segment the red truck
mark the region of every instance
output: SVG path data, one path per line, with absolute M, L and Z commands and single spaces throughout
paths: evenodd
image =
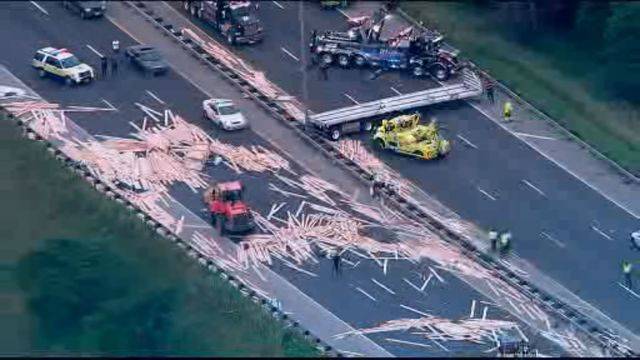
M 215 184 L 210 190 L 211 192 L 208 198 L 209 204 L 209 208 L 213 224 L 218 230 L 221 235 L 228 233 L 245 233 L 250 231 L 256 226 L 250 209 L 243 201 L 244 187 L 240 181 L 233 181 L 231 182 L 224 182 Z

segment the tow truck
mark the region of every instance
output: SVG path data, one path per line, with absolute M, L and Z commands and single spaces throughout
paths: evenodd
M 222 236 L 228 233 L 236 234 L 249 232 L 254 229 L 255 223 L 250 208 L 243 202 L 244 185 L 239 181 L 232 181 L 230 182 L 222 182 L 214 184 L 205 191 L 204 198 L 209 208 L 212 223 Z
M 32 62 L 32 66 L 38 70 L 41 78 L 50 75 L 63 79 L 67 85 L 78 84 L 91 81 L 95 78 L 95 74 L 93 68 L 85 63 L 81 63 L 74 55 L 64 48 L 45 47 L 37 51 L 34 56 Z
M 364 16 L 350 19 L 349 23 L 351 27 L 348 31 L 325 31 L 321 33 L 313 30 L 309 44 L 310 52 L 318 57 L 320 61 L 329 64 L 336 63 L 340 66 L 345 68 L 353 66 L 358 67 L 370 66 L 376 68 L 407 70 L 415 77 L 421 77 L 430 74 L 440 81 L 444 81 L 461 70 L 462 64 L 458 59 L 458 52 L 445 51 L 441 46 L 444 38 L 440 33 L 429 34 L 422 32 L 414 35 L 411 27 L 404 30 L 392 39 L 380 40 L 380 36 L 385 20 L 389 15 L 385 9 L 380 9 L 372 17 Z
M 229 45 L 240 44 L 252 44 L 262 41 L 264 34 L 263 27 L 260 21 L 256 15 L 256 10 L 258 6 L 257 2 L 253 3 L 250 1 L 234 1 L 219 0 L 215 1 L 183 1 L 183 9 L 193 16 L 201 19 L 212 26 L 223 35 Z

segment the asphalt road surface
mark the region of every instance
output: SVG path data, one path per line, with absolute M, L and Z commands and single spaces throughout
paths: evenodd
M 462 216 L 487 229 L 511 230 L 514 236 L 514 247 L 517 254 L 565 286 L 573 292 L 634 332 L 640 331 L 639 298 L 622 288 L 621 260 L 634 260 L 638 257 L 629 248 L 629 234 L 640 226 L 637 219 L 543 157 L 464 102 L 454 102 L 418 110 L 426 117 L 435 117 L 445 129 L 445 133 L 453 142 L 453 151 L 443 161 L 427 162 L 374 150 L 386 162 L 408 179 Z M 266 71 L 267 76 L 288 92 L 304 100 L 302 75 L 306 70 L 308 97 L 305 102 L 311 110 L 318 112 L 426 88 L 436 86 L 431 80 L 417 80 L 398 73 L 387 73 L 372 81 L 370 70 L 330 68 L 327 82 L 320 77 L 316 68 L 308 68 L 304 63 L 307 53 L 308 35 L 312 29 L 325 30 L 346 30 L 345 17 L 336 11 L 323 11 L 316 4 L 304 3 L 302 10 L 306 34 L 301 45 L 299 16 L 300 4 L 296 2 L 261 2 L 259 13 L 267 35 L 261 44 L 237 47 L 235 51 L 258 68 Z M 193 19 L 196 24 L 220 41 L 225 41 L 199 20 Z M 368 144 L 368 135 L 356 136 Z M 173 6 L 184 15 L 177 3 Z
M 92 134 L 126 136 L 133 130 L 128 121 L 140 122 L 144 114 L 134 106 L 135 101 L 160 110 L 165 106 L 226 142 L 237 144 L 254 144 L 274 148 L 250 130 L 233 133 L 220 133 L 202 118 L 200 104 L 206 96 L 173 71 L 162 77 L 146 77 L 127 63 L 121 54 L 118 74 L 87 85 L 68 87 L 50 78 L 40 79 L 30 63 L 35 50 L 47 46 L 66 47 L 100 72 L 98 53 L 112 55 L 109 47 L 112 39 L 120 39 L 121 49 L 135 42 L 106 20 L 84 21 L 65 11 L 57 3 L 40 3 L 48 15 L 26 2 L 14 3 L 3 3 L 0 7 L 0 21 L 3 25 L 0 40 L 5 44 L 0 61 L 29 86 L 50 101 L 67 105 L 100 106 L 111 104 L 117 108 L 118 112 L 74 114 L 72 119 Z M 468 317 L 471 300 L 488 301 L 457 278 L 444 274 L 445 284 L 433 281 L 425 293 L 419 293 L 401 279 L 406 278 L 419 283 L 414 265 L 404 261 L 392 262 L 386 277 L 374 261 L 361 261 L 355 270 L 345 265 L 344 275 L 338 279 L 332 277 L 329 260 L 322 260 L 317 264 L 309 264 L 304 268 L 319 275 L 311 277 L 278 264 L 274 265 L 274 269 L 307 294 L 355 328 L 373 326 L 383 321 L 400 318 L 414 318 L 419 316 L 399 306 L 400 304 L 444 317 L 455 319 Z M 478 354 L 478 350 L 490 349 L 491 343 L 481 347 L 462 343 L 446 343 L 447 350 L 410 333 L 389 334 L 381 333 L 369 337 L 395 355 L 406 356 L 424 356 Z M 274 201 L 288 201 L 290 209 L 296 209 L 299 203 L 278 196 L 266 188 L 270 176 L 259 174 L 244 174 L 238 177 L 247 185 L 247 197 L 255 209 L 266 214 Z M 206 218 L 200 195 L 193 193 L 184 186 L 176 185 L 171 190 L 173 196 L 194 212 Z M 217 180 L 238 178 L 224 166 L 207 168 L 207 173 Z M 489 318 L 512 319 L 509 314 L 490 306 Z M 453 164 L 455 155 L 447 162 L 428 164 L 443 176 L 448 163 Z M 426 343 L 428 347 L 403 345 L 390 341 L 385 338 Z M 396 294 L 390 294 L 375 284 L 372 277 L 392 288 Z M 541 340 L 536 343 L 544 351 L 550 349 L 548 342 Z M 404 159 L 388 157 L 394 165 L 403 164 Z M 369 299 L 355 288 L 362 288 L 376 300 Z M 297 173 L 305 173 L 302 169 L 295 167 Z M 274 41 L 271 34 L 267 41 Z M 530 339 L 535 340 L 535 336 L 529 334 Z

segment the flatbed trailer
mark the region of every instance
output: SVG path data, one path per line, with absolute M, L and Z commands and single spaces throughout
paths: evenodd
M 474 71 L 464 68 L 462 72 L 462 81 L 454 84 L 447 84 L 434 88 L 377 100 L 315 114 L 306 114 L 305 123 L 310 125 L 324 133 L 327 137 L 333 140 L 338 140 L 343 134 L 361 131 L 370 131 L 373 126 L 373 117 L 377 116 L 440 103 L 474 97 L 482 94 L 483 88 L 479 77 Z

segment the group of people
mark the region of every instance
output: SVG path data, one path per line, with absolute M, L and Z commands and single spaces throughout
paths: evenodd
M 491 244 L 491 250 L 494 252 L 499 251 L 503 255 L 507 254 L 511 248 L 511 243 L 512 235 L 510 231 L 500 233 L 497 231 L 492 229 L 489 233 L 489 237 Z
M 111 66 L 111 72 L 112 76 L 116 76 L 118 72 L 119 56 L 120 45 L 118 40 L 113 40 L 112 43 L 113 56 L 111 58 L 106 55 L 101 55 L 101 71 L 102 79 L 107 79 L 109 71 L 109 66 Z

